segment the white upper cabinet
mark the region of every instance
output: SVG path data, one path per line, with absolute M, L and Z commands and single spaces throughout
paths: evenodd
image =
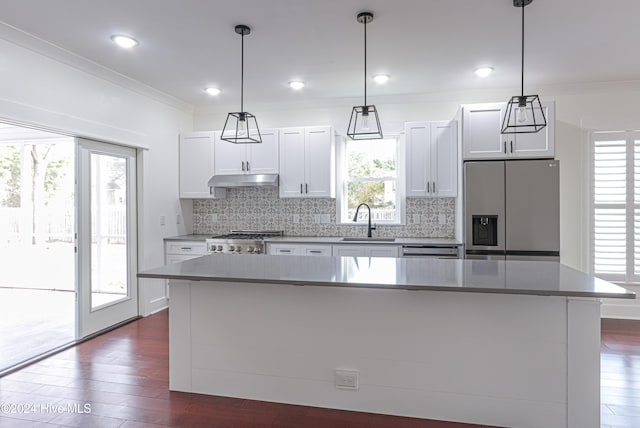
M 547 122 L 547 126 L 537 133 L 523 134 L 501 134 L 502 119 L 505 113 L 506 103 L 492 103 L 463 105 L 463 160 L 483 159 L 536 158 L 553 158 L 555 153 L 554 149 L 555 135 L 555 102 L 543 102 L 542 104 Z
M 547 123 L 546 127 L 536 133 L 528 133 L 503 135 L 503 137 L 509 137 L 509 147 L 507 148 L 508 156 L 516 158 L 554 158 L 555 152 L 555 102 L 542 102 L 542 107 Z
M 501 133 L 501 123 L 505 110 L 506 103 L 493 103 L 489 104 L 485 104 L 463 105 L 463 157 L 465 160 L 470 159 L 492 159 L 505 157 L 504 142 Z
M 329 126 L 317 126 L 319 127 L 293 128 L 285 128 L 280 130 L 280 178 L 279 189 L 280 197 L 302 197 L 331 198 L 335 197 L 335 140 L 333 128 Z
M 405 124 L 406 158 L 406 193 L 408 197 L 455 197 L 457 193 L 457 168 L 458 164 L 457 145 L 457 121 L 444 121 L 440 122 L 411 122 Z
M 217 189 L 214 193 L 208 186 L 208 182 L 214 171 L 214 143 L 217 136 L 215 132 L 208 131 L 206 132 L 194 132 L 181 134 L 179 140 L 179 192 L 180 198 L 198 198 L 196 199 L 205 198 L 224 197 L 227 193 L 222 189 Z
M 214 167 L 216 175 L 255 174 L 274 174 L 278 173 L 278 169 L 279 134 L 277 129 L 265 129 L 260 132 L 262 139 L 262 143 L 235 144 L 223 140 L 218 137 L 215 142 L 215 162 Z

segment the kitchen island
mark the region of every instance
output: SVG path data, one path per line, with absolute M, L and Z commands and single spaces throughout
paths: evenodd
M 170 309 L 170 386 L 172 390 L 332 408 L 511 427 L 557 427 L 586 428 L 599 426 L 600 298 L 636 298 L 632 292 L 557 263 L 547 262 L 340 257 L 211 255 L 139 273 L 138 277 L 170 279 L 171 294 Z

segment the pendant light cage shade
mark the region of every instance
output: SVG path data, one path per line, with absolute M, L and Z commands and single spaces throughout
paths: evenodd
M 373 13 L 369 12 L 362 12 L 357 15 L 357 22 L 363 24 L 364 30 L 364 101 L 363 105 L 353 107 L 347 131 L 347 136 L 353 140 L 382 139 L 383 135 L 379 119 L 378 112 L 375 105 L 367 105 L 367 34 L 366 29 L 367 25 L 373 21 Z
M 513 0 L 513 6 L 521 9 L 521 88 L 520 95 L 511 97 L 507 104 L 504 117 L 502 123 L 501 134 L 536 133 L 546 127 L 547 123 L 543 108 L 538 95 L 524 95 L 524 44 L 525 6 L 530 4 L 533 0 Z
M 507 104 L 505 114 L 502 125 L 501 134 L 531 133 L 535 133 L 546 127 L 547 123 L 542 105 L 538 95 L 526 95 L 522 96 L 513 96 Z
M 347 136 L 353 140 L 382 139 L 383 135 L 376 107 L 373 105 L 367 105 L 363 106 L 354 106 L 352 110 L 347 133 Z
M 234 31 L 241 36 L 241 81 L 240 112 L 232 112 L 228 113 L 220 139 L 235 144 L 241 144 L 262 143 L 261 135 L 257 123 L 256 117 L 250 113 L 244 111 L 244 37 L 252 32 L 249 26 L 243 25 L 236 25 Z
M 247 112 L 232 112 L 228 114 L 221 136 L 221 140 L 222 140 L 236 144 L 243 144 L 262 143 L 261 136 L 255 116 Z

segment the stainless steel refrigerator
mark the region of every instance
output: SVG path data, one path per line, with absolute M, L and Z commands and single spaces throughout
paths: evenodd
M 557 160 L 508 160 L 506 161 L 481 161 L 465 162 L 464 168 L 465 246 L 465 258 L 528 260 L 546 260 L 559 261 L 559 164 Z

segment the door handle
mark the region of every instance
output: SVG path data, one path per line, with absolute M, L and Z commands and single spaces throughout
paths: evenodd
M 436 193 L 436 184 L 434 180 L 433 185 L 432 189 L 433 187 L 433 193 Z
M 245 163 L 246 162 L 242 161 L 242 170 L 244 173 L 245 169 Z
M 427 193 L 430 193 L 430 182 L 427 182 Z
M 510 152 L 513 153 L 513 142 L 511 139 L 510 144 Z
M 249 161 L 246 161 L 246 171 L 249 172 L 250 170 L 250 165 Z
M 309 194 L 308 193 L 308 183 L 305 183 L 305 193 Z
M 503 151 L 505 155 L 507 152 L 507 145 L 505 140 L 503 143 Z
M 300 192 L 302 195 L 303 191 L 303 185 L 301 182 L 300 187 Z

